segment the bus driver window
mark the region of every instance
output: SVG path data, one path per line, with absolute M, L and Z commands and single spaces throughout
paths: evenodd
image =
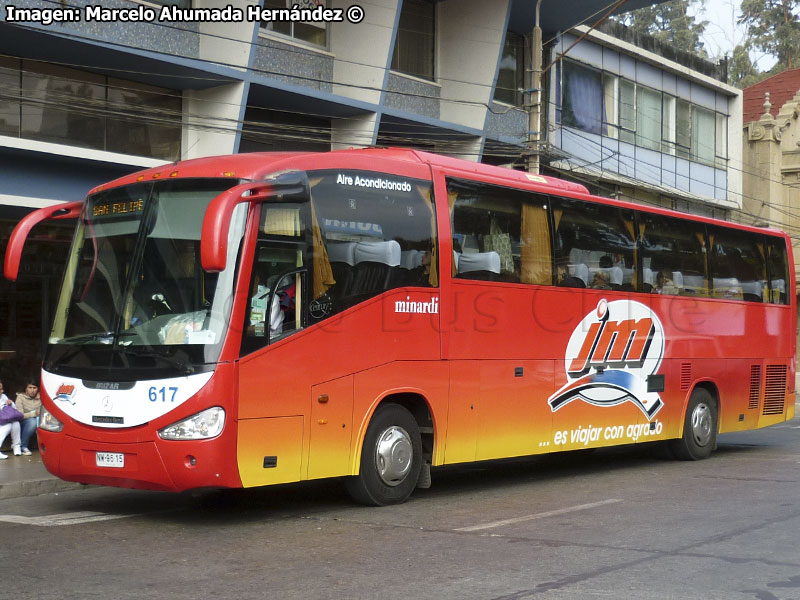
M 262 338 L 263 344 L 301 328 L 298 309 L 298 292 L 302 282 L 301 273 L 297 271 L 302 265 L 302 251 L 291 247 L 281 247 L 261 246 L 257 251 L 253 266 L 250 288 L 250 301 L 247 326 L 245 330 L 245 336 L 251 338 Z

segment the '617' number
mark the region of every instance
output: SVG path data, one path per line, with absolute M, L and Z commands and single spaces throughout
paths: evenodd
M 162 402 L 174 402 L 178 387 L 163 387 L 159 388 L 153 387 L 149 387 L 149 400 L 152 402 L 156 402 L 160 400 Z

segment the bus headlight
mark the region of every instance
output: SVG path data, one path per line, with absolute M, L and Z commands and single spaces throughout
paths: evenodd
M 42 405 L 40 409 L 39 423 L 38 427 L 46 431 L 53 432 L 60 432 L 63 428 L 63 424 L 57 419 Z
M 225 412 L 223 408 L 219 407 L 212 407 L 185 419 L 164 428 L 158 431 L 159 437 L 166 440 L 189 440 L 210 439 L 220 435 L 223 429 L 225 421 Z

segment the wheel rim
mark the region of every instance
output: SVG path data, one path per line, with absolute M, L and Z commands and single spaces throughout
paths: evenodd
M 712 426 L 713 421 L 711 410 L 707 404 L 703 403 L 699 403 L 694 409 L 691 416 L 692 435 L 695 442 L 699 446 L 704 446 L 708 444 L 713 434 Z
M 405 478 L 411 469 L 413 454 L 413 448 L 410 436 L 402 427 L 392 426 L 384 431 L 378 438 L 376 448 L 376 464 L 378 473 L 381 479 L 385 484 L 393 487 L 399 485 Z

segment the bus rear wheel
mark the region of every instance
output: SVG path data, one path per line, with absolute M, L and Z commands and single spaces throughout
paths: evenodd
M 675 456 L 682 460 L 701 460 L 709 457 L 716 445 L 716 441 L 718 425 L 718 413 L 716 403 L 710 392 L 702 388 L 698 388 L 691 395 L 686 412 L 682 437 L 671 442 L 671 449 Z
M 354 500 L 364 505 L 381 506 L 400 503 L 406 500 L 416 487 L 422 463 L 422 443 L 418 424 L 410 412 L 399 404 L 389 403 L 378 408 L 367 429 L 361 454 L 360 475 L 346 479 L 347 490 Z

